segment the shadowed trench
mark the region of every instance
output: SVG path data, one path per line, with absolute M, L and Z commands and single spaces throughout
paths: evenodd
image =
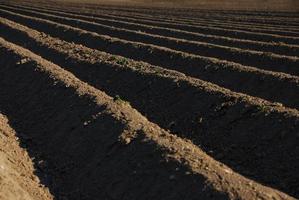
M 0 110 L 9 118 L 11 127 L 15 129 L 23 145 L 34 159 L 36 173 L 57 199 L 67 198 L 72 199 L 187 199 L 227 199 L 227 196 L 216 191 L 207 185 L 204 178 L 198 175 L 185 173 L 189 170 L 182 164 L 165 157 L 167 152 L 159 147 L 154 143 L 145 139 L 141 133 L 130 144 L 126 145 L 119 142 L 119 137 L 126 129 L 125 122 L 117 120 L 117 118 L 106 111 L 106 107 L 97 105 L 89 96 L 79 96 L 73 88 L 67 87 L 57 80 L 56 81 L 47 74 L 36 69 L 34 62 L 20 63 L 21 58 L 8 51 L 0 48 L 1 55 L 0 82 L 1 86 L 0 97 Z

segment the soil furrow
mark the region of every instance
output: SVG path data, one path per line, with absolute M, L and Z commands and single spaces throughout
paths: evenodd
M 142 16 L 142 19 L 155 21 L 156 22 L 168 22 L 172 23 L 174 22 L 178 24 L 186 24 L 190 25 L 210 27 L 221 28 L 229 28 L 235 30 L 242 30 L 251 32 L 264 33 L 274 34 L 284 36 L 293 36 L 298 37 L 299 35 L 299 29 L 292 30 L 288 30 L 288 28 L 287 27 L 283 28 L 279 26 L 277 27 L 261 27 L 257 25 L 244 26 L 243 24 L 236 24 L 232 21 L 225 22 L 221 21 L 213 21 L 213 20 L 209 18 L 205 19 L 200 17 L 193 20 L 182 20 L 185 18 L 175 18 L 167 19 L 166 16 L 160 16 L 162 17 L 150 15 L 148 16 Z M 34 8 L 31 6 L 29 7 L 17 5 L 18 6 L 14 5 L 14 7 L 37 11 L 45 11 L 50 14 L 59 11 L 59 12 L 63 12 L 66 14 L 67 9 L 61 10 L 62 9 L 55 10 L 51 10 L 47 9 L 44 7 Z M 118 17 L 120 13 L 115 13 L 117 14 L 116 16 L 110 15 L 109 14 L 112 12 L 108 12 L 108 17 L 110 18 L 113 17 Z M 133 14 L 126 16 L 130 17 L 134 16 L 136 20 L 141 19 L 139 18 L 136 19 L 136 14 L 132 15 Z M 67 13 L 68 14 L 74 14 L 78 15 L 78 13 L 71 12 L 73 13 Z M 102 17 L 104 16 L 100 16 L 98 17 Z
M 283 42 L 288 44 L 292 44 L 299 45 L 299 37 L 289 37 L 270 34 L 252 33 L 244 31 L 232 31 L 227 29 L 213 28 L 207 28 L 198 26 L 178 25 L 175 23 L 162 23 L 162 22 L 158 24 L 163 24 L 163 27 L 172 28 L 189 31 L 194 32 L 198 32 L 206 34 L 210 34 L 212 31 L 213 35 L 216 35 L 234 37 L 234 38 L 255 40 L 267 42 Z M 25 14 L 32 13 L 33 15 L 33 11 L 28 11 L 16 8 L 9 7 L 7 6 L 1 5 L 1 7 L 9 10 L 12 11 Z M 71 24 L 70 19 L 64 18 L 63 19 L 55 16 L 50 16 L 48 13 L 47 18 L 51 18 L 53 21 L 55 17 L 57 19 L 55 20 L 63 21 Z M 47 14 L 44 14 L 34 13 L 35 16 L 43 17 Z M 157 23 L 149 21 L 147 25 L 154 25 Z
M 153 12 L 147 13 L 153 15 L 162 14 L 166 16 L 170 16 L 175 17 L 182 18 L 182 17 L 195 20 L 198 18 L 205 16 L 208 18 L 212 19 L 216 19 L 231 20 L 243 22 L 259 22 L 263 21 L 266 25 L 267 24 L 289 25 L 298 27 L 299 26 L 298 21 L 298 19 L 292 17 L 282 18 L 273 17 L 273 15 L 271 18 L 267 17 L 254 17 L 256 18 L 248 17 L 243 17 L 242 15 L 234 16 L 228 15 L 224 16 L 223 14 L 218 14 L 213 12 L 211 13 L 207 13 L 201 14 L 202 10 L 198 11 L 194 11 L 186 9 L 183 9 L 181 13 L 170 13 L 162 9 L 161 12 Z M 136 12 L 142 14 L 146 13 L 147 12 L 140 12 L 140 9 L 139 9 L 132 11 L 132 10 L 128 12 Z M 109 6 L 105 9 L 109 10 L 112 10 L 110 6 Z
M 299 125 L 299 111 L 286 109 L 280 105 L 267 102 L 260 99 L 235 93 L 205 82 L 185 76 L 180 73 L 163 69 L 158 67 L 139 62 L 135 62 L 124 58 L 106 54 L 80 46 L 53 39 L 43 34 L 36 33 L 32 38 L 42 38 L 44 45 L 29 42 L 23 45 L 72 72 L 81 79 L 113 96 L 119 101 L 127 101 L 152 121 L 180 136 L 190 138 L 196 144 L 200 146 L 211 155 L 240 173 L 262 183 L 279 189 L 293 195 L 297 194 L 294 172 L 298 168 L 295 161 L 298 151 L 294 151 L 297 139 L 297 133 Z M 266 127 L 276 127 L 272 130 L 265 129 Z M 281 166 L 285 169 L 284 173 L 281 172 Z M 244 128 L 250 125 L 250 129 Z M 252 164 L 252 160 L 257 161 Z
M 176 16 L 177 15 L 182 16 L 186 16 L 190 17 L 206 15 L 219 16 L 241 17 L 242 18 L 246 17 L 249 18 L 266 18 L 262 16 L 270 17 L 265 14 L 264 16 L 265 12 L 261 12 L 255 16 L 253 11 L 249 11 L 249 12 L 245 14 L 246 10 L 243 10 L 237 14 L 232 14 L 233 10 L 229 10 L 229 11 L 225 13 L 221 10 L 209 9 L 201 9 L 182 7 L 184 8 L 174 8 L 169 9 L 166 5 L 166 7 L 155 7 L 157 6 L 152 7 L 147 5 L 144 6 L 140 5 L 131 5 L 127 6 L 125 5 L 121 5 L 101 4 L 92 4 L 84 3 L 84 10 L 88 8 L 99 9 L 103 9 L 115 11 L 120 12 L 118 11 L 135 12 L 137 13 L 164 14 Z M 292 21 L 292 16 L 293 18 L 297 17 L 295 12 L 285 12 L 289 15 L 279 17 L 279 12 L 271 12 L 274 14 L 270 16 L 276 19 L 285 19 L 285 17 L 289 17 L 288 19 Z M 83 4 L 78 3 L 72 4 L 73 3 L 60 2 L 66 7 L 75 7 L 82 6 Z M 44 2 L 38 5 L 50 4 L 48 2 Z M 249 13 L 252 16 L 248 16 Z M 259 15 L 262 14 L 263 16 Z
M 262 23 L 244 23 L 226 20 L 215 19 L 211 19 L 210 17 L 205 18 L 199 17 L 195 19 L 186 19 L 183 17 L 178 18 L 174 17 L 168 17 L 163 15 L 159 16 L 155 15 L 141 15 L 129 13 L 115 12 L 104 11 L 92 10 L 94 14 L 92 14 L 89 12 L 82 12 L 82 10 L 78 9 L 78 11 L 74 12 L 74 9 L 66 9 L 62 10 L 58 8 L 54 9 L 52 8 L 54 7 L 47 7 L 45 8 L 50 9 L 58 11 L 67 11 L 77 15 L 79 10 L 81 14 L 97 15 L 101 15 L 104 14 L 112 16 L 113 17 L 120 17 L 120 16 L 129 18 L 137 20 L 142 20 L 142 19 L 155 21 L 160 22 L 176 22 L 183 23 L 191 25 L 199 25 L 203 23 L 217 25 L 219 25 L 227 27 L 234 26 L 234 28 L 240 27 L 241 28 L 245 28 L 249 30 L 252 28 L 259 30 L 269 31 L 273 31 L 273 29 L 277 30 L 279 32 L 273 32 L 274 34 L 279 33 L 283 35 L 287 35 L 287 32 L 290 32 L 290 34 L 298 34 L 299 29 L 295 26 L 272 25 L 268 24 L 266 25 Z M 44 8 L 46 7 L 42 7 L 40 8 Z M 202 23 L 197 23 L 200 22 Z
M 244 65 L 251 66 L 267 70 L 270 70 L 288 73 L 295 75 L 299 75 L 299 70 L 298 66 L 299 62 L 299 57 L 288 57 L 269 53 L 246 50 L 236 48 L 232 48 L 206 43 L 194 42 L 172 38 L 149 34 L 141 33 L 122 28 L 116 28 L 113 26 L 104 25 L 84 20 L 78 20 L 73 18 L 61 17 L 48 14 L 42 14 L 32 11 L 19 11 L 23 14 L 29 14 L 30 16 L 39 17 L 52 20 L 58 23 L 62 23 L 97 33 L 132 41 L 139 42 L 161 46 L 176 50 L 177 50 L 202 56 L 215 57 L 219 59 L 236 62 Z M 102 20 L 103 24 L 107 20 Z M 115 24 L 119 24 L 117 21 Z M 126 26 L 125 26 L 127 28 L 131 28 Z
M 100 5 L 93 5 L 89 6 L 85 4 L 83 9 L 96 10 L 105 10 L 113 12 L 127 12 L 139 14 L 162 15 L 181 18 L 182 17 L 188 18 L 191 19 L 195 19 L 200 17 L 205 16 L 209 17 L 211 19 L 215 19 L 232 20 L 240 22 L 247 22 L 256 23 L 254 22 L 269 24 L 283 25 L 294 26 L 298 27 L 299 25 L 296 19 L 291 17 L 286 18 L 268 17 L 258 17 L 254 18 L 250 17 L 245 17 L 241 15 L 237 16 L 233 16 L 220 14 L 215 13 L 215 11 L 209 12 L 207 14 L 206 10 L 183 9 L 179 12 L 168 12 L 167 8 L 161 8 L 159 12 L 156 12 L 158 8 L 152 9 L 150 9 L 150 12 L 145 12 L 139 7 L 136 9 L 130 9 L 132 8 L 131 4 L 129 10 L 118 7 L 114 7 L 110 5 L 106 6 Z M 67 4 L 64 6 L 76 8 L 80 7 L 81 6 L 75 5 L 71 5 Z M 43 2 L 42 6 L 46 4 L 44 3 Z
M 293 36 L 298 37 L 298 27 L 294 27 L 286 26 L 284 29 L 281 25 L 274 27 L 270 25 L 266 25 L 254 23 L 248 25 L 244 25 L 244 23 L 236 22 L 227 20 L 227 21 L 211 19 L 211 17 L 209 16 L 205 17 L 207 18 L 199 17 L 192 19 L 186 19 L 183 17 L 175 18 L 177 17 L 167 18 L 167 16 L 145 15 L 137 15 L 135 14 L 132 16 L 132 12 L 131 15 L 129 14 L 123 16 L 134 17 L 135 19 L 139 19 L 150 20 L 159 23 L 159 22 L 166 23 L 172 23 L 174 22 L 178 24 L 182 25 L 186 24 L 192 26 L 201 26 L 211 28 L 222 28 L 227 29 L 229 28 L 236 31 L 246 31 L 256 33 L 265 33 L 278 35 L 285 36 Z M 117 12 L 116 12 L 115 14 L 122 14 Z M 107 12 L 108 14 L 112 12 Z
M 47 188 L 40 184 L 40 179 L 35 175 L 39 169 L 34 169 L 33 163 L 25 149 L 20 146 L 19 138 L 16 132 L 9 126 L 9 122 L 6 116 L 2 115 L 0 111 L 0 161 L 1 165 L 0 176 L 0 199 L 15 200 L 53 200 L 53 198 L 50 194 Z M 0 53 L 1 57 L 4 54 Z
M 258 184 L 238 175 L 225 166 L 213 160 L 190 142 L 176 137 L 161 129 L 156 125 L 151 123 L 126 103 L 115 100 L 98 90 L 81 81 L 68 72 L 22 48 L 16 46 L 1 39 L 1 57 L 1 85 L 6 85 L 1 89 L 0 107 L 11 120 L 12 127 L 18 132 L 24 133 L 27 139 L 22 139 L 37 163 L 42 160 L 46 163 L 40 168 L 48 174 L 48 185 L 54 195 L 58 199 L 64 198 L 71 199 L 121 199 L 160 198 L 167 199 L 181 198 L 186 199 L 254 199 L 258 198 L 269 199 L 292 199 L 284 194 Z M 62 118 L 64 122 L 62 126 L 61 122 Z
M 183 39 L 204 42 L 213 44 L 217 44 L 223 46 L 235 47 L 245 49 L 251 49 L 259 51 L 265 51 L 280 54 L 292 56 L 299 56 L 299 46 L 293 45 L 289 45 L 278 43 L 271 43 L 255 41 L 246 40 L 242 40 L 220 36 L 207 35 L 203 34 L 179 30 L 177 29 L 165 28 L 157 26 L 153 26 L 142 24 L 142 21 L 136 20 L 130 20 L 130 18 L 122 17 L 117 16 L 117 17 L 110 15 L 112 14 L 104 15 L 97 15 L 89 14 L 77 15 L 79 13 L 70 12 L 72 13 L 66 13 L 69 14 L 73 13 L 74 15 L 65 15 L 76 17 L 85 20 L 95 22 L 102 23 L 106 25 L 111 25 L 132 30 L 133 29 L 135 30 L 157 35 L 162 35 L 170 37 Z M 51 14 L 50 10 L 38 8 Z M 30 10 L 38 11 L 39 10 L 30 8 Z M 61 13 L 65 14 L 65 10 Z
M 185 14 L 178 16 L 170 16 L 167 14 L 163 13 L 157 14 L 158 13 L 152 14 L 147 14 L 141 13 L 135 15 L 143 17 L 142 16 L 146 17 L 151 16 L 161 16 L 161 19 L 171 19 L 186 20 L 190 22 L 197 22 L 197 20 L 207 20 L 211 22 L 216 21 L 220 22 L 220 24 L 230 22 L 235 23 L 242 26 L 249 24 L 255 26 L 255 25 L 270 26 L 276 26 L 280 28 L 281 26 L 292 27 L 296 29 L 298 29 L 298 24 L 293 22 L 297 22 L 297 20 L 292 21 L 291 24 L 288 24 L 288 20 L 291 18 L 288 18 L 280 20 L 280 25 L 274 24 L 276 23 L 272 24 L 273 21 L 264 21 L 269 19 L 265 18 L 260 18 L 260 21 L 256 20 L 253 21 L 255 22 L 249 22 L 237 20 L 236 21 L 232 18 L 226 17 L 222 15 L 208 14 L 199 15 L 190 17 L 186 17 Z M 101 11 L 102 10 L 91 9 L 89 9 L 94 11 L 95 12 Z M 119 13 L 133 13 L 131 12 L 116 12 Z M 283 21 L 286 21 L 287 24 L 282 24 Z M 276 20 L 276 22 L 279 21 L 279 20 Z M 263 22 L 265 23 L 260 23 Z M 219 23 L 214 23 L 217 24 Z
M 48 33 L 53 36 L 63 39 L 70 42 L 75 42 L 96 49 L 119 55 L 137 60 L 142 60 L 157 65 L 183 72 L 188 75 L 202 79 L 236 91 L 249 94 L 253 96 L 257 96 L 272 101 L 280 102 L 290 107 L 298 108 L 298 92 L 298 77 L 294 77 L 284 74 L 258 70 L 253 68 L 242 66 L 216 60 L 205 59 L 200 57 L 189 56 L 159 48 L 137 44 L 132 46 L 122 41 L 115 41 L 110 38 L 106 38 L 93 34 L 88 33 L 71 27 L 63 26 L 53 23 L 40 20 L 36 20 L 29 18 L 13 18 L 16 20 L 37 29 L 37 30 Z M 8 30 L 1 32 L 3 36 L 9 37 L 15 41 L 22 38 L 22 34 L 16 37 L 10 33 L 14 31 L 14 25 L 8 25 L 2 20 L 3 30 Z M 162 55 L 163 60 L 159 59 Z M 8 17 L 8 13 L 4 16 Z M 41 22 L 35 24 L 36 21 Z M 14 34 L 18 34 L 17 30 Z M 277 90 L 281 91 L 278 94 Z
M 86 3 L 82 8 L 82 6 L 78 6 L 70 5 L 64 6 L 64 8 L 68 8 L 77 9 L 80 7 L 82 11 L 83 10 L 86 10 L 94 12 L 101 11 L 108 11 L 118 13 L 133 13 L 140 16 L 144 15 L 153 16 L 162 16 L 166 18 L 170 18 L 191 19 L 204 18 L 213 19 L 220 20 L 218 19 L 228 20 L 232 20 L 235 18 L 230 18 L 225 15 L 217 13 L 217 11 L 213 11 L 201 10 L 197 11 L 196 15 L 192 14 L 193 15 L 188 17 L 188 13 L 190 13 L 190 10 L 186 9 L 182 10 L 183 14 L 178 17 L 174 15 L 170 15 L 166 12 L 165 14 L 165 8 L 163 8 L 161 12 L 152 13 L 140 12 L 140 8 L 132 10 L 116 10 L 110 5 L 106 8 L 102 6 L 98 7 L 97 5 L 93 5 L 92 7 L 86 7 Z M 267 23 L 260 23 L 265 19 L 272 20 L 272 22 L 277 22 L 276 14 L 274 14 L 274 16 L 264 18 L 260 18 L 258 19 L 262 19 L 260 22 L 256 19 L 256 23 L 264 25 L 267 24 L 271 24 L 272 26 L 271 22 L 267 21 Z M 295 18 L 289 16 L 285 18 L 279 20 L 287 22 L 290 20 L 293 22 L 296 22 Z M 49 5 L 53 6 L 53 3 L 43 3 L 42 5 L 38 5 L 43 7 Z M 240 14 L 237 18 L 242 19 L 241 15 Z M 246 24 L 246 21 L 242 21 L 242 24 Z M 32 5 L 31 1 L 28 5 Z M 284 24 L 280 24 L 280 25 L 284 26 Z M 297 27 L 299 26 L 295 26 L 293 27 Z M 293 14 L 295 13 L 294 11 Z M 237 21 L 232 21 L 235 22 Z
M 246 10 L 238 11 L 232 10 L 228 11 L 220 10 L 218 9 L 217 11 L 213 10 L 209 11 L 208 9 L 207 12 L 211 13 L 216 12 L 220 14 L 222 14 L 227 15 L 225 14 L 236 15 L 254 16 L 258 15 L 256 16 L 276 17 L 299 17 L 298 13 L 297 12 L 293 12 L 287 11 L 288 12 L 282 11 L 270 11 L 264 12 L 266 11 Z

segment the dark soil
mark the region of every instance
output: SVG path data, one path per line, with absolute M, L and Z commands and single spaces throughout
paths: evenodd
M 272 47 L 285 40 L 296 41 L 296 37 L 290 38 L 261 32 L 278 25 L 285 19 L 286 34 L 295 27 L 297 14 L 288 13 L 272 13 L 228 11 L 198 11 L 190 9 L 176 9 L 160 8 L 155 10 L 145 7 L 102 5 L 103 10 L 129 14 L 140 13 L 135 17 L 154 24 L 147 26 L 129 23 L 124 17 L 122 21 L 107 20 L 108 16 L 98 19 L 101 24 L 91 23 L 87 15 L 69 14 L 18 6 L 13 2 L 4 5 L 2 1 L 0 12 L 0 177 L 0 199 L 76 199 L 257 199 L 292 199 L 288 194 L 298 198 L 299 163 L 298 159 L 299 125 L 298 80 L 296 64 L 299 58 L 249 51 L 244 46 L 239 49 L 207 43 L 193 42 L 135 32 L 138 28 L 158 35 L 160 30 L 150 28 L 158 25 L 164 30 L 178 32 L 199 31 L 200 35 L 213 31 L 220 37 L 252 42 L 259 38 L 268 44 L 270 37 L 276 41 Z M 242 18 L 247 25 L 238 25 L 239 32 L 233 36 L 228 22 L 222 23 L 216 21 L 219 16 L 239 23 Z M 57 3 L 56 7 L 66 7 L 70 10 L 82 4 Z M 167 20 L 173 18 L 191 21 L 200 18 L 196 25 L 178 20 L 176 24 Z M 35 4 L 53 9 L 53 2 L 41 2 Z M 150 16 L 170 16 L 165 19 L 145 19 Z M 193 50 L 202 52 L 206 57 L 193 54 Z M 272 23 L 263 27 L 254 23 L 261 24 L 267 21 Z M 255 28 L 250 31 L 243 31 L 251 25 Z M 92 3 L 81 10 L 91 9 Z M 25 1 L 19 5 L 31 5 Z M 261 70 L 261 63 L 267 67 Z M 282 31 L 282 27 L 272 33 Z M 209 15 L 211 24 L 199 24 L 209 22 Z M 43 14 L 44 12 L 58 15 Z

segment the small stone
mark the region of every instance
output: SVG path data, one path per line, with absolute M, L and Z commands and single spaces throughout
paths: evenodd
M 203 118 L 201 116 L 198 120 L 199 123 L 201 124 L 203 122 Z
M 229 169 L 224 169 L 224 172 L 230 174 L 232 174 L 232 171 Z
M 21 59 L 18 63 L 17 61 L 17 64 L 20 65 L 27 63 L 29 60 L 29 58 L 25 58 Z
M 190 175 L 192 173 L 188 171 L 184 173 L 187 175 Z
M 131 141 L 131 139 L 129 138 L 125 138 L 124 142 L 125 140 L 125 144 L 129 144 Z

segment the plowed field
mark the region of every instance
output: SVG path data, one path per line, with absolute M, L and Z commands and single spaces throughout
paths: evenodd
M 135 6 L 98 5 L 45 2 L 41 3 L 5 1 L 0 2 L 0 199 L 129 199 L 290 199 L 299 198 L 299 14 L 294 12 L 233 11 L 139 7 Z

